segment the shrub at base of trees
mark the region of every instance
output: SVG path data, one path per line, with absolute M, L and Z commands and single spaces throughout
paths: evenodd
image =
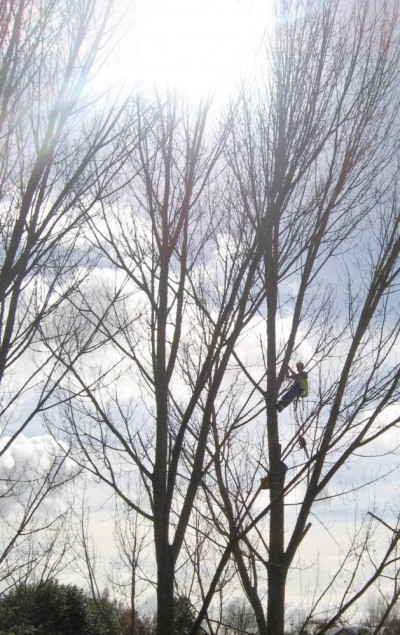
M 20 585 L 11 590 L 8 594 L 0 598 L 0 635 L 124 635 L 128 632 L 126 626 L 121 622 L 119 610 L 116 605 L 105 599 L 96 602 L 76 586 L 60 584 L 56 581 L 49 580 L 35 585 Z
M 106 596 L 94 599 L 75 585 L 65 585 L 53 580 L 49 580 L 34 584 L 20 584 L 0 598 L 0 635 L 156 635 L 156 615 L 140 618 L 136 613 L 132 622 L 132 611 L 125 610 Z M 174 598 L 175 618 L 173 635 L 190 635 L 195 619 L 189 600 L 184 597 Z M 203 635 L 204 631 L 200 628 L 195 635 Z

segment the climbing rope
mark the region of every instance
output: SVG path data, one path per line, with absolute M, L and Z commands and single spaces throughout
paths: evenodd
M 298 430 L 298 439 L 299 447 L 304 450 L 307 459 L 309 459 L 309 453 L 307 447 L 307 442 L 303 434 L 304 423 L 303 421 L 304 417 L 305 405 L 304 401 L 300 398 L 298 398 L 293 401 L 294 414 Z

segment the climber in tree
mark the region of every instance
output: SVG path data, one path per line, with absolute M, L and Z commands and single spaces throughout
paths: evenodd
M 276 409 L 280 412 L 286 407 L 295 399 L 299 397 L 306 397 L 308 394 L 308 375 L 304 368 L 304 364 L 301 362 L 297 362 L 296 366 L 297 372 L 294 372 L 288 365 L 288 370 L 286 376 L 289 379 L 293 379 L 293 382 L 288 391 L 284 393 L 280 400 L 276 403 Z

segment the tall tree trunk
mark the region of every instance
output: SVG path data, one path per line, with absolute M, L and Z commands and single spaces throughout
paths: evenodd
M 267 635 L 284 635 L 284 617 L 285 595 L 285 591 L 287 572 L 286 566 L 281 561 L 275 561 L 271 550 L 269 563 L 267 568 L 268 572 L 268 598 L 267 621 Z
M 171 635 L 173 631 L 173 611 L 174 577 L 171 549 L 169 543 L 169 507 L 167 499 L 168 459 L 168 387 L 166 343 L 167 339 L 168 289 L 169 257 L 168 243 L 167 204 L 164 205 L 162 241 L 164 246 L 161 250 L 160 283 L 158 308 L 155 319 L 156 327 L 155 347 L 156 354 L 153 360 L 157 411 L 156 451 L 153 480 L 154 494 L 154 528 L 157 565 L 157 635 Z
M 174 591 L 174 569 L 169 546 L 166 542 L 164 548 L 160 549 L 157 555 L 157 635 L 172 635 L 174 631 L 174 626 L 173 611 L 174 605 L 173 601 Z
M 284 621 L 286 569 L 283 568 L 284 560 L 284 501 L 283 492 L 286 468 L 281 459 L 281 447 L 279 438 L 278 419 L 276 404 L 278 391 L 276 361 L 277 357 L 276 344 L 276 328 L 278 273 L 277 269 L 279 228 L 276 209 L 272 205 L 266 235 L 265 268 L 265 287 L 267 306 L 267 337 L 268 345 L 267 354 L 268 376 L 266 396 L 267 429 L 268 439 L 270 480 L 270 506 L 269 545 L 269 556 L 267 565 L 268 583 L 267 635 L 284 635 Z
M 269 558 L 267 566 L 268 580 L 267 634 L 268 635 L 284 635 L 285 591 L 287 571 L 284 554 L 284 499 L 282 493 L 283 492 L 286 467 L 280 460 L 280 447 L 278 444 L 277 449 L 277 461 L 279 457 L 279 464 L 273 466 L 271 470 L 270 483 L 271 500 L 270 521 L 269 552 Z

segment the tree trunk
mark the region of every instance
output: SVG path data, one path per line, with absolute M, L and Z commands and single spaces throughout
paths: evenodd
M 157 635 L 172 635 L 174 631 L 174 627 L 173 610 L 174 606 L 173 602 L 174 590 L 174 569 L 169 546 L 165 544 L 165 548 L 160 550 L 158 555 L 157 578 Z
M 270 483 L 269 557 L 267 566 L 268 584 L 267 635 L 284 635 L 284 622 L 286 567 L 283 569 L 284 559 L 284 499 L 283 494 L 286 466 L 281 459 L 281 447 L 280 443 L 277 410 L 275 406 L 278 394 L 276 360 L 277 360 L 277 345 L 276 326 L 277 304 L 278 274 L 277 265 L 278 261 L 279 217 L 277 210 L 272 207 L 270 211 L 271 221 L 268 226 L 266 234 L 265 273 L 265 290 L 267 305 L 267 330 L 268 348 L 267 352 L 268 374 L 266 397 L 267 426 L 269 455 Z
M 267 635 L 284 635 L 285 595 L 285 591 L 287 572 L 287 568 L 284 556 L 284 501 L 283 492 L 286 469 L 286 465 L 280 461 L 280 445 L 277 444 L 276 451 L 277 465 L 271 465 L 270 484 L 271 507 L 270 513 L 269 559 L 267 564 L 268 582 L 267 630 Z
M 268 571 L 268 596 L 267 619 L 267 635 L 284 635 L 284 618 L 285 596 L 285 591 L 287 572 L 286 567 L 279 561 L 274 561 L 271 549 L 271 554 L 267 569 Z

